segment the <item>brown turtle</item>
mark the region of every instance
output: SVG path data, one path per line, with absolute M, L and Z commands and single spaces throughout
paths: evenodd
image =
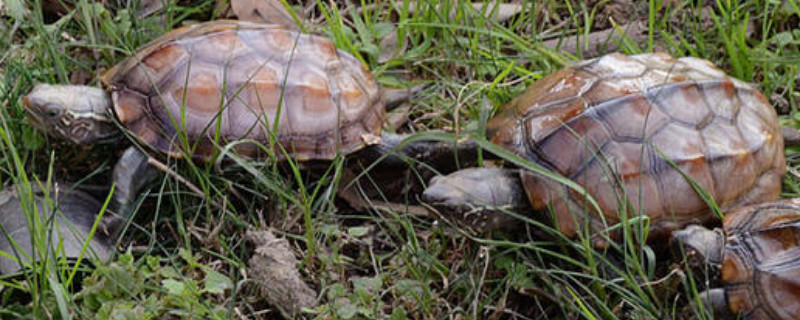
M 724 318 L 738 318 L 754 320 L 789 320 L 800 319 L 800 244 L 800 199 L 785 199 L 778 201 L 741 208 L 728 213 L 724 218 L 723 230 L 711 230 L 698 226 L 692 226 L 674 233 L 673 237 L 676 242 L 683 245 L 683 251 L 687 256 L 709 264 L 721 272 L 721 288 L 714 288 L 700 293 L 700 297 L 709 306 L 716 316 Z
M 777 199 L 785 170 L 784 143 L 776 113 L 761 93 L 752 86 L 726 75 L 708 61 L 696 58 L 675 58 L 663 53 L 630 56 L 612 54 L 579 63 L 545 77 L 532 85 L 521 95 L 500 108 L 488 125 L 488 136 L 491 142 L 532 163 L 570 180 L 582 188 L 572 188 L 535 171 L 488 168 L 469 169 L 433 179 L 422 198 L 446 216 L 453 216 L 480 231 L 519 226 L 494 208 L 503 207 L 521 211 L 552 212 L 550 220 L 566 236 L 572 237 L 582 230 L 594 233 L 619 223 L 623 212 L 629 217 L 648 216 L 651 235 L 662 236 L 685 225 L 707 223 L 713 216 L 709 206 L 692 184 L 702 189 L 722 210 Z M 596 201 L 596 206 L 588 200 L 588 194 Z M 611 238 L 619 238 L 619 232 L 613 232 Z
M 31 120 L 42 130 L 80 145 L 118 141 L 122 132 L 114 122 L 119 123 L 144 146 L 177 158 L 188 156 L 204 160 L 209 159 L 229 143 L 238 154 L 253 158 L 273 156 L 277 159 L 291 158 L 299 161 L 328 160 L 364 149 L 380 154 L 395 147 L 403 139 L 381 131 L 385 116 L 385 97 L 371 74 L 357 58 L 338 50 L 328 39 L 287 30 L 284 26 L 237 21 L 214 21 L 180 28 L 159 37 L 107 72 L 101 79 L 105 89 L 83 86 L 38 84 L 24 99 Z M 146 157 L 134 147 L 124 153 L 114 170 L 116 206 L 123 207 L 130 202 L 152 169 L 146 163 Z M 424 152 L 425 147 L 421 144 L 404 148 L 407 152 Z

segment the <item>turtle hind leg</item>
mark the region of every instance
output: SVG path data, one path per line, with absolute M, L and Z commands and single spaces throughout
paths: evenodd
M 156 169 L 148 164 L 148 156 L 134 147 L 129 147 L 123 154 L 116 164 L 113 171 L 113 181 L 115 185 L 111 206 L 111 210 L 124 217 L 129 217 L 133 212 L 133 206 L 143 187 L 156 178 L 157 174 Z

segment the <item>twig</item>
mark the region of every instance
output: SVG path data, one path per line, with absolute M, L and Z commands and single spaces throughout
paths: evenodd
M 562 38 L 547 40 L 542 43 L 546 46 L 555 49 L 573 54 L 577 54 L 580 45 L 582 58 L 588 58 L 595 57 L 605 52 L 616 51 L 620 49 L 620 44 L 626 39 L 637 44 L 645 43 L 648 40 L 647 25 L 644 21 L 634 21 L 624 25 L 590 33 L 588 36 L 578 34 Z
M 158 169 L 171 176 L 183 184 L 193 192 L 204 198 L 205 198 L 205 194 L 196 186 L 185 178 L 180 175 L 161 162 L 152 157 L 148 156 L 148 164 Z
M 405 212 L 415 216 L 422 217 L 431 217 L 428 211 L 425 207 L 417 205 L 411 205 L 371 200 L 370 204 L 377 209 L 385 211 L 401 212 Z
M 148 155 L 148 164 L 165 173 L 171 176 L 179 182 L 187 187 L 191 191 L 196 194 L 200 197 L 212 204 L 219 209 L 225 210 L 224 206 L 216 200 L 209 200 L 203 192 L 195 185 L 161 162 L 154 158 Z

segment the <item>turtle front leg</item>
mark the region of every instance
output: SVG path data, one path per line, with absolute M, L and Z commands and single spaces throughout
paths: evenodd
M 132 213 L 134 203 L 142 188 L 157 177 L 157 170 L 148 164 L 148 156 L 134 147 L 129 147 L 118 161 L 113 170 L 113 180 L 115 187 L 112 203 L 112 210 L 124 217 L 129 217 Z
M 407 206 L 408 202 L 414 203 L 416 199 L 414 195 L 422 191 L 426 181 L 438 174 L 446 174 L 464 167 L 474 166 L 477 162 L 478 156 L 477 144 L 473 141 L 464 141 L 454 142 L 430 140 L 406 141 L 407 135 L 384 133 L 371 146 L 358 154 L 348 166 L 343 185 L 338 194 L 356 209 L 364 209 L 379 202 L 385 207 L 400 207 L 418 214 L 426 212 L 423 208 L 415 209 Z M 391 202 L 403 201 L 404 205 L 392 206 Z M 376 202 L 379 199 L 386 200 Z
M 517 218 L 508 212 L 513 212 L 531 216 L 532 209 L 520 181 L 518 171 L 496 168 L 471 168 L 458 171 L 446 176 L 439 176 L 432 179 L 429 186 L 424 192 L 422 198 L 441 215 L 461 225 L 480 233 L 492 231 L 509 231 L 523 225 Z
M 703 304 L 706 310 L 710 310 L 714 318 L 727 319 L 734 319 L 738 317 L 730 310 L 727 298 L 727 295 L 724 288 L 714 288 L 699 293 L 700 302 Z

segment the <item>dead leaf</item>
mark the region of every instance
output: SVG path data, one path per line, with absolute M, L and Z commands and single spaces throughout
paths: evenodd
M 231 0 L 231 8 L 234 14 L 241 20 L 246 21 L 267 23 L 283 25 L 292 30 L 298 30 L 300 29 L 291 15 L 283 5 L 280 0 Z
M 387 128 L 395 131 L 402 126 L 406 124 L 409 120 L 409 115 L 411 112 L 411 105 L 406 104 L 387 112 L 387 118 L 386 122 L 387 124 Z
M 484 15 L 485 18 L 494 20 L 496 22 L 504 22 L 522 11 L 522 4 L 512 3 L 497 3 L 500 1 L 494 1 L 488 4 L 488 7 L 484 10 L 485 3 L 473 3 L 472 6 L 477 13 L 485 12 Z M 417 2 L 409 2 L 409 12 L 420 12 L 417 8 Z M 400 1 L 401 2 L 395 2 L 395 9 L 398 10 L 403 7 L 404 2 Z M 455 7 L 450 15 L 450 19 L 454 19 L 456 14 Z
M 641 45 L 643 43 L 648 40 L 647 25 L 646 21 L 634 21 L 629 24 L 618 26 L 604 30 L 593 32 L 587 35 L 580 34 L 544 41 L 543 44 L 548 47 L 575 55 L 580 51 L 584 59 L 587 59 L 599 56 L 605 53 L 619 50 L 621 42 L 625 39 Z
M 76 5 L 80 5 L 79 1 L 49 0 L 42 0 L 42 11 L 46 20 L 55 20 L 65 15 L 76 8 Z M 135 14 L 137 18 L 142 18 L 149 17 L 175 0 L 140 0 L 135 3 Z M 101 0 L 92 0 L 83 4 L 92 6 L 97 3 L 108 8 L 124 8 L 126 4 L 113 1 Z M 9 0 L 9 3 L 12 3 L 19 0 Z M 1 5 L 3 0 L 0 0 Z
M 613 23 L 620 24 L 628 24 L 636 15 L 636 6 L 632 0 L 612 0 L 608 2 L 602 2 L 594 9 L 598 11 L 594 18 L 593 27 L 596 30 L 605 30 L 613 27 Z
M 402 46 L 398 46 L 398 40 L 396 32 L 391 32 L 385 37 L 381 40 L 379 45 L 381 50 L 378 59 L 378 63 L 385 63 L 397 56 L 405 52 L 407 47 L 408 39 L 404 37 Z
M 771 94 L 769 100 L 772 105 L 778 110 L 779 114 L 788 114 L 791 110 L 791 105 L 788 99 L 779 93 L 776 92 Z
M 168 5 L 171 0 L 140 0 L 139 5 L 136 12 L 136 16 L 139 18 L 147 17 L 155 13 L 161 9 Z
M 273 306 L 279 309 L 283 315 L 289 318 L 296 318 L 300 316 L 303 308 L 314 308 L 317 303 L 317 293 L 304 282 L 297 268 L 298 262 L 285 238 L 278 238 L 271 232 L 267 230 L 247 231 L 246 238 L 256 245 L 255 254 L 248 262 L 249 272 L 261 295 Z
M 490 3 L 488 8 L 486 8 L 486 18 L 492 19 L 496 22 L 504 22 L 506 21 L 515 15 L 520 13 L 523 9 L 522 4 L 518 4 L 500 3 L 494 2 Z M 483 12 L 484 3 L 474 3 L 473 6 L 477 12 Z

